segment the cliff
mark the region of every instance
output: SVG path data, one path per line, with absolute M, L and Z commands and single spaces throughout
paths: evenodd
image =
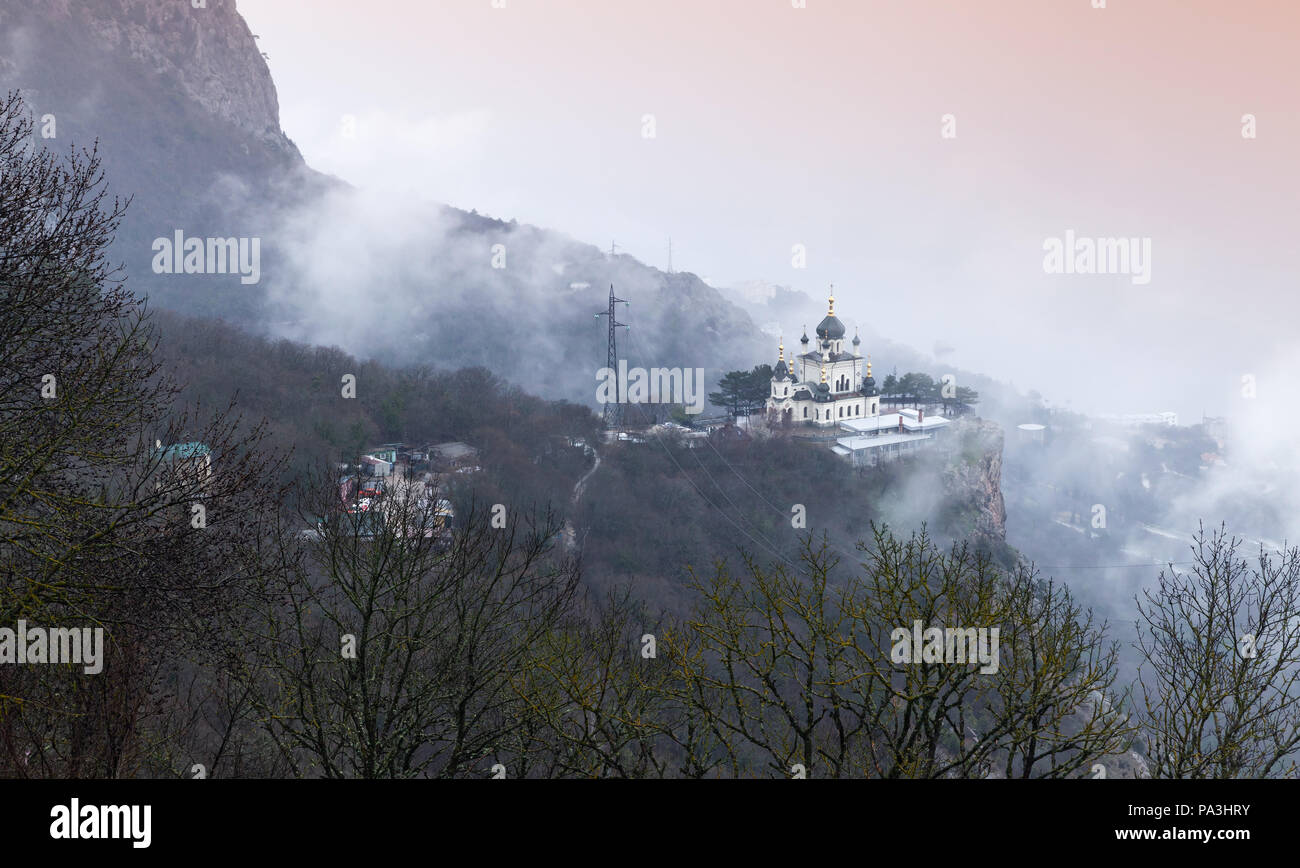
M 71 147 L 97 148 L 111 195 L 131 201 L 109 256 L 123 264 L 131 287 L 160 306 L 197 314 L 255 321 L 265 299 L 257 291 L 215 292 L 212 279 L 191 275 L 154 275 L 152 241 L 178 230 L 197 236 L 274 238 L 280 215 L 328 189 L 329 181 L 308 168 L 297 148 L 280 129 L 278 99 L 267 65 L 233 0 L 209 0 L 202 10 L 179 0 L 0 0 L 0 90 L 19 90 L 38 123 L 39 143 L 63 154 Z
M 963 531 L 999 550 L 1005 548 L 1007 515 L 1001 487 L 1004 435 L 1000 426 L 988 420 L 973 418 L 960 420 L 949 434 L 952 449 L 948 463 L 941 475 L 943 492 L 954 530 Z
M 39 9 L 45 25 L 66 32 L 80 31 L 91 44 L 106 54 L 138 63 L 148 72 L 174 84 L 187 100 L 257 141 L 300 162 L 301 156 L 280 129 L 278 99 L 270 72 L 243 18 L 236 11 L 234 0 L 207 0 L 205 8 L 195 9 L 190 3 L 173 0 L 99 0 L 93 4 L 71 0 L 26 1 L 22 5 L 31 12 Z

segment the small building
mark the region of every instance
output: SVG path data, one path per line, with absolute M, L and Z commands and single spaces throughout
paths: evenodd
M 376 455 L 368 454 L 361 457 L 361 466 L 363 471 L 366 475 L 378 477 L 386 477 L 392 473 L 394 462 Z
M 855 467 L 863 467 L 876 466 L 887 461 L 908 455 L 926 446 L 933 438 L 934 434 L 922 433 L 892 433 L 859 435 L 839 438 L 831 449 L 833 453 L 849 461 Z
M 159 458 L 159 469 L 168 474 L 174 480 L 179 480 L 190 483 L 206 484 L 211 477 L 211 449 L 205 443 L 194 441 L 175 444 L 162 448 L 160 441 L 156 441 L 155 453 Z
M 440 498 L 436 501 L 434 517 L 434 526 L 437 531 L 450 531 L 455 517 L 455 512 L 452 503 L 448 500 Z
M 1021 442 L 1039 444 L 1043 444 L 1046 427 L 1038 423 L 1022 423 L 1017 426 L 1018 437 Z
M 904 456 L 930 445 L 951 426 L 952 421 L 940 415 L 926 414 L 923 410 L 903 408 L 893 412 L 860 419 L 845 420 L 839 426 L 840 431 L 850 435 L 837 438 L 831 448 L 832 452 L 849 461 L 856 467 L 875 466 L 892 459 Z
M 840 425 L 840 429 L 855 434 L 879 434 L 894 433 L 915 434 L 919 433 L 936 434 L 949 428 L 953 422 L 942 415 L 932 414 L 928 415 L 922 410 L 903 408 L 894 412 L 881 414 L 874 417 L 844 421 Z
M 478 449 L 460 441 L 451 441 L 431 446 L 428 451 L 430 460 L 441 470 L 465 470 L 471 468 L 478 469 Z
M 383 460 L 393 464 L 397 461 L 399 450 L 396 445 L 390 444 L 386 444 L 368 452 L 369 456 Z
M 1179 424 L 1177 413 L 1168 411 L 1153 413 L 1113 414 L 1103 414 L 1099 418 L 1103 421 L 1126 427 L 1156 426 L 1175 427 Z

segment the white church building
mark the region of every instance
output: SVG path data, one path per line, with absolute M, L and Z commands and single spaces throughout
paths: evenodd
M 806 331 L 801 338 L 801 353 L 787 361 L 784 356 L 784 342 L 780 344 L 766 409 L 771 421 L 833 429 L 845 422 L 878 416 L 880 395 L 871 372 L 871 362 L 859 353 L 861 341 L 857 335 L 846 349 L 844 326 L 834 314 L 833 287 L 827 314 L 816 328 L 816 341 L 811 343 Z
M 861 340 L 856 334 L 846 350 L 844 326 L 834 314 L 833 286 L 826 316 L 817 326 L 815 343 L 804 333 L 799 354 L 786 361 L 783 340 L 780 344 L 766 409 L 770 422 L 830 430 L 831 450 L 855 466 L 872 466 L 931 446 L 952 421 L 920 409 L 896 408 L 881 414 L 881 394 L 872 375 L 872 362 L 860 354 Z

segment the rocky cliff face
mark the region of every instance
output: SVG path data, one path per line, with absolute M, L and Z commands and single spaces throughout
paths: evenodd
M 186 101 L 260 143 L 293 159 L 302 159 L 280 128 L 277 94 L 264 58 L 233 0 L 205 0 L 203 9 L 183 0 L 0 0 L 0 31 L 6 34 L 0 75 L 30 82 L 29 88 L 58 97 L 63 76 L 51 68 L 57 64 L 90 65 L 111 59 L 176 88 Z M 63 57 L 55 48 L 62 41 L 77 49 Z
M 111 195 L 131 200 L 109 257 L 123 264 L 131 288 L 157 305 L 188 313 L 255 322 L 265 306 L 260 286 L 241 291 L 237 276 L 231 286 L 206 275 L 156 275 L 152 269 L 154 240 L 181 231 L 192 237 L 255 237 L 274 243 L 279 215 L 329 186 L 327 180 L 308 169 L 295 146 L 280 129 L 275 88 L 255 40 L 231 0 L 209 0 L 198 10 L 185 0 L 0 0 L 0 91 L 18 90 L 38 122 L 38 142 L 59 153 L 96 145 Z
M 949 434 L 954 447 L 950 462 L 942 474 L 944 491 L 950 500 L 950 507 L 957 515 L 959 525 L 966 525 L 974 537 L 997 547 L 1005 546 L 1006 539 L 1006 510 L 1001 486 L 1004 433 L 998 424 L 982 419 L 962 419 Z

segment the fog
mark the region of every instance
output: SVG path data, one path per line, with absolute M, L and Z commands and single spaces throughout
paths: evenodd
M 938 340 L 953 347 L 952 361 L 1090 413 L 1176 411 L 1184 420 L 1238 413 L 1241 376 L 1286 371 L 1299 305 L 1292 287 L 1294 208 L 1300 188 L 1288 147 L 1300 131 L 1286 83 L 1295 67 L 1285 33 L 1289 15 L 1270 3 L 1155 2 L 1096 11 L 1083 4 L 920 2 L 867 11 L 845 0 L 797 10 L 738 3 L 507 4 L 379 2 L 364 10 L 348 4 L 312 3 L 310 33 L 301 26 L 308 4 L 245 0 L 239 5 L 272 60 L 287 129 L 312 164 L 370 190 L 401 191 L 556 230 L 665 268 L 671 236 L 676 266 L 723 288 L 754 278 L 788 284 L 820 299 L 834 281 L 844 311 L 901 343 L 929 349 Z M 1089 238 L 1139 238 L 1151 241 L 1150 283 L 1135 284 L 1129 275 L 1046 274 L 1044 243 L 1070 231 Z M 807 248 L 806 268 L 791 267 L 795 244 Z M 946 114 L 954 116 L 955 138 L 941 137 Z M 1243 138 L 1245 114 L 1255 116 L 1254 138 Z M 646 114 L 655 117 L 654 138 L 643 137 Z
M 1300 538 L 1296 382 L 1300 382 L 1294 207 L 1300 186 L 1288 146 L 1300 131 L 1288 85 L 1295 70 L 1287 33 L 1296 16 L 1269 3 L 1155 2 L 1094 11 L 1084 4 L 917 2 L 868 11 L 846 0 L 795 10 L 736 2 L 584 5 L 574 2 L 489 4 L 313 3 L 313 29 L 302 29 L 305 3 L 243 0 L 239 6 L 272 59 L 286 128 L 311 164 L 356 186 L 285 224 L 297 278 L 277 288 L 283 334 L 410 362 L 441 354 L 429 345 L 462 336 L 465 362 L 485 363 L 540 393 L 580 399 L 602 357 L 603 334 L 579 341 L 565 319 L 572 307 L 600 310 L 607 278 L 641 302 L 642 345 L 669 348 L 664 363 L 748 366 L 775 358 L 771 324 L 790 346 L 821 317 L 831 282 L 842 319 L 860 329 L 877 371 L 953 372 L 985 395 L 980 411 L 1007 429 L 1008 539 L 1104 607 L 1131 615 L 1132 597 L 1164 560 L 1187 561 L 1187 540 L 1202 520 L 1274 547 Z M 674 266 L 723 291 L 776 283 L 808 297 L 807 311 L 753 306 L 720 339 L 721 353 L 673 345 L 672 311 L 655 308 L 663 278 L 606 255 L 609 246 L 666 271 L 671 237 Z M 1044 258 L 1066 236 L 1149 244 L 1148 273 L 1050 273 Z M 488 271 L 491 232 L 468 243 L 437 202 L 559 232 L 532 234 L 505 272 Z M 475 322 L 445 324 L 436 335 L 413 328 L 441 305 L 528 317 L 527 349 L 494 354 Z M 1160 431 L 1108 430 L 1097 414 L 1176 412 L 1183 427 L 1226 416 L 1221 444 L 1160 446 Z M 1018 422 L 1044 421 L 1051 442 L 1035 452 L 1014 440 Z M 1171 468 L 1161 449 L 1196 449 L 1194 466 Z M 1089 526 L 1094 503 L 1112 516 L 1103 534 Z M 1056 522 L 1061 509 L 1080 513 L 1082 528 Z

